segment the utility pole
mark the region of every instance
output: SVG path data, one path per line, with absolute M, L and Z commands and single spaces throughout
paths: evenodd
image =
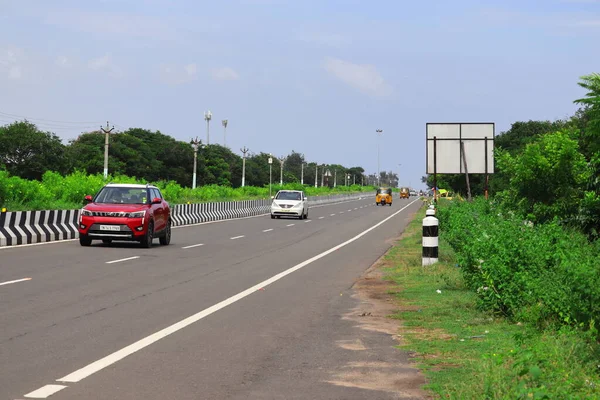
M 321 187 L 325 186 L 324 185 L 325 168 L 326 164 L 323 164 L 322 169 L 321 183 Z
M 304 185 L 304 161 L 302 161 L 301 166 L 301 185 Z
M 193 174 L 193 178 L 192 189 L 196 189 L 197 179 L 197 157 L 198 149 L 202 146 L 200 142 L 196 136 L 196 139 L 191 140 L 191 144 L 194 150 L 194 155 Z
M 246 155 L 249 150 L 248 148 L 244 146 L 245 147 L 241 149 L 241 151 L 243 154 L 243 159 L 242 178 L 242 182 L 241 186 L 244 187 L 245 185 L 245 169 L 246 159 Z
M 224 120 L 222 120 L 222 124 L 224 128 L 224 147 L 226 147 L 226 131 L 228 123 L 228 120 L 226 119 Z
M 315 188 L 319 187 L 318 186 L 318 165 L 319 164 L 315 163 Z
M 209 127 L 210 121 L 212 118 L 212 114 L 210 110 L 209 111 L 205 111 L 204 116 L 205 121 L 206 119 L 207 125 L 207 139 L 206 144 L 209 145 L 210 145 L 209 132 Z
M 334 169 L 334 188 L 337 187 L 337 169 Z
M 277 159 L 280 161 L 280 184 L 282 187 L 283 183 L 283 171 L 284 163 L 286 159 L 286 157 L 282 157 Z
M 379 138 L 381 137 L 383 131 L 382 129 L 378 129 L 377 128 L 376 133 L 378 137 L 377 145 L 378 151 L 377 159 L 378 167 L 378 174 L 377 176 L 378 184 L 380 187 L 380 175 L 381 177 L 380 170 L 380 142 Z
M 356 175 L 353 175 L 353 185 L 357 184 L 356 183 Z
M 101 125 L 100 129 L 105 133 L 105 143 L 104 164 L 104 179 L 107 179 L 108 173 L 108 161 L 109 141 L 109 137 L 110 133 L 114 130 L 114 125 L 113 127 L 109 129 L 109 122 L 107 121 L 106 129 L 104 129 Z
M 272 156 L 273 155 L 269 154 L 268 162 L 269 166 L 269 174 L 270 178 L 269 183 L 269 189 L 270 197 L 272 197 L 272 163 L 273 161 Z

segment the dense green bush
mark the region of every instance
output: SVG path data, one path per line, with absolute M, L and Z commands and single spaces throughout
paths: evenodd
M 4 207 L 10 210 L 74 209 L 82 206 L 84 195 L 93 195 L 99 191 L 106 182 L 101 174 L 91 175 L 79 172 L 64 176 L 55 172 L 48 171 L 42 176 L 42 181 L 28 180 L 9 175 L 8 172 L 0 170 L 0 207 Z M 161 189 L 166 199 L 172 204 L 178 204 L 190 202 L 201 202 L 269 198 L 269 187 L 252 187 L 248 186 L 236 188 L 214 185 L 201 186 L 194 189 L 183 187 L 172 181 L 153 182 Z M 280 189 L 304 189 L 308 196 L 316 196 L 346 192 L 374 191 L 373 187 L 363 187 L 356 185 L 346 187 L 342 186 L 336 188 L 304 186 L 300 184 L 272 185 L 272 193 L 275 194 Z M 140 180 L 130 176 L 109 176 L 108 181 L 122 183 L 148 183 L 144 180 Z
M 479 306 L 490 311 L 502 314 L 511 319 L 535 324 L 540 327 L 571 325 L 593 328 L 600 315 L 600 246 L 596 243 L 590 244 L 583 234 L 568 229 L 554 221 L 544 224 L 534 224 L 524 220 L 500 204 L 479 198 L 472 202 L 456 202 L 439 207 L 440 235 L 451 244 L 456 253 L 458 264 L 469 287 L 478 294 Z

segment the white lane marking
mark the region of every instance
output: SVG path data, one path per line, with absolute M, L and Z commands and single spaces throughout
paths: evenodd
M 21 279 L 9 281 L 4 282 L 0 283 L 0 286 L 5 285 L 16 283 L 20 282 L 27 281 L 31 280 L 33 278 L 23 278 Z
M 43 399 L 48 397 L 67 387 L 67 386 L 63 385 L 59 385 L 53 384 L 55 385 L 46 385 L 36 390 L 25 395 L 24 396 L 24 397 L 33 398 Z
M 183 247 L 182 248 L 182 249 L 186 249 L 198 247 L 205 245 L 203 244 L 194 244 L 196 245 L 191 245 Z
M 347 212 L 351 212 L 353 210 L 350 209 L 348 210 L 347 211 Z
M 132 256 L 134 257 L 130 257 L 116 260 L 105 262 L 108 264 L 116 263 L 126 261 L 140 258 L 140 256 Z
M 285 226 L 289 227 L 293 226 L 296 224 L 291 223 L 293 224 L 289 224 Z
M 272 227 L 271 229 L 268 229 L 261 231 L 265 233 L 268 232 L 273 231 Z
M 305 223 L 308 223 L 312 221 L 313 220 L 306 220 Z
M 338 213 L 343 214 L 344 214 L 344 211 L 341 211 Z
M 330 214 L 330 216 L 335 216 L 335 214 Z
M 378 223 L 348 240 L 297 265 L 288 269 L 241 292 L 199 312 L 142 339 L 109 355 L 67 375 L 56 380 L 60 382 L 78 382 L 87 377 L 162 339 L 218 311 L 238 301 L 304 267 L 318 260 L 359 239 L 368 233 L 377 228 L 397 215 L 414 203 L 415 200 Z
M 354 208 L 354 210 L 358 210 L 358 208 Z
M 241 235 L 239 236 L 232 237 L 229 239 L 234 240 L 239 239 L 245 237 L 245 235 Z
M 319 217 L 318 219 L 324 219 L 326 217 L 321 216 L 323 217 Z

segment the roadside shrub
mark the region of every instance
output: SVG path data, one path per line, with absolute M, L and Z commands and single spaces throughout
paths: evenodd
M 456 253 L 458 262 L 468 287 L 477 293 L 480 307 L 516 320 L 532 323 L 540 327 L 567 325 L 593 327 L 599 316 L 600 308 L 600 289 L 599 246 L 589 243 L 584 235 L 561 226 L 557 220 L 544 224 L 534 225 L 528 221 L 524 221 L 496 203 L 480 198 L 472 202 L 457 202 L 439 208 L 440 233 L 450 244 Z

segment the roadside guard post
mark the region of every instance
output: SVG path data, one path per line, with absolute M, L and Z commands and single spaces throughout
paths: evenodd
M 422 244 L 422 266 L 430 265 L 438 262 L 438 231 L 439 221 L 435 216 L 435 210 L 430 208 L 426 210 L 426 216 L 423 220 L 422 227 L 423 225 Z

